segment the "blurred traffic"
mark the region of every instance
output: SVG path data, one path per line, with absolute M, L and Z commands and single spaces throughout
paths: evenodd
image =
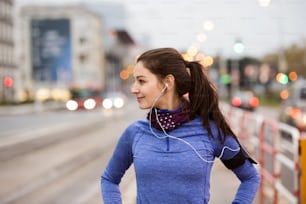
M 103 93 L 101 91 L 86 89 L 73 89 L 75 90 L 71 90 L 71 99 L 66 102 L 66 108 L 71 111 L 80 110 L 91 110 L 97 108 L 103 107 L 105 109 L 113 109 L 111 108 L 119 109 L 124 107 L 124 106 L 127 102 L 127 97 L 124 93 L 116 91 L 111 91 Z
M 240 91 L 235 91 L 231 99 L 231 105 L 235 107 L 240 108 L 251 111 L 255 111 L 259 104 L 259 100 L 254 94 L 251 90 L 238 90 Z
M 102 97 L 100 91 L 93 90 L 87 89 L 73 89 L 70 91 L 71 95 L 70 97 L 71 99 L 66 102 L 66 106 L 68 110 L 73 111 L 80 109 L 82 109 L 91 110 L 100 106 L 101 106 Z
M 281 107 L 279 115 L 279 121 L 295 127 L 299 129 L 301 131 L 306 131 L 306 80 L 301 79 L 294 83 L 286 90 L 286 95 L 287 93 L 286 99 L 284 99 L 281 105 Z
M 112 91 L 114 92 L 109 92 L 105 93 L 103 97 L 103 101 L 102 104 L 103 108 L 108 109 L 113 109 L 111 108 L 118 109 L 122 108 L 126 105 L 127 101 L 127 97 L 122 92 L 118 92 Z

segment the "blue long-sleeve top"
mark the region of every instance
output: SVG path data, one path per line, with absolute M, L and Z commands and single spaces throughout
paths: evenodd
M 223 160 L 227 160 L 232 158 L 238 153 L 239 143 L 233 137 L 227 136 L 223 145 L 218 139 L 217 129 L 212 121 L 211 126 L 213 137 L 209 136 L 208 132 L 203 128 L 201 118 L 197 117 L 196 118 L 169 132 L 168 134 L 179 139 L 166 137 L 162 131 L 152 128 L 153 135 L 150 128 L 148 120 L 140 120 L 133 123 L 125 130 L 119 140 L 112 156 L 101 178 L 101 187 L 103 199 L 105 204 L 121 204 L 121 194 L 119 188 L 120 181 L 127 169 L 134 163 L 137 187 L 137 204 L 148 204 L 152 203 L 165 204 L 178 204 L 182 203 L 201 204 L 209 203 L 210 193 L 210 175 L 213 164 L 213 160 L 218 157 Z M 256 169 L 248 159 L 242 165 L 232 170 L 241 182 L 234 199 L 233 203 L 244 203 L 248 204 L 252 203 L 257 191 L 260 182 L 260 178 Z M 162 139 L 156 136 L 163 137 Z M 224 149 L 225 146 L 229 147 Z

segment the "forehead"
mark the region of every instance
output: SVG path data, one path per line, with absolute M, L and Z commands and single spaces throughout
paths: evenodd
M 138 62 L 135 66 L 134 68 L 134 72 L 133 74 L 135 78 L 140 77 L 150 77 L 155 76 L 154 74 L 149 71 L 149 69 L 144 66 L 142 62 Z

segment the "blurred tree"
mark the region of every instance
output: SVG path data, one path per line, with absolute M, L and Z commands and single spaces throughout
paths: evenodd
M 288 72 L 294 71 L 297 72 L 298 75 L 303 77 L 306 78 L 306 40 L 305 43 L 301 45 L 297 45 L 295 44 L 291 46 L 285 50 L 285 56 L 287 61 L 288 67 Z
M 270 53 L 268 54 L 267 54 L 263 57 L 262 62 L 265 63 L 269 64 L 270 65 L 277 65 L 278 59 L 278 54 L 276 53 Z
M 287 74 L 292 71 L 295 71 L 298 75 L 298 76 L 302 77 L 306 79 L 306 41 L 305 41 L 299 45 L 295 44 L 294 44 L 288 47 L 284 50 L 286 62 L 287 64 Z M 269 53 L 262 58 L 262 61 L 271 65 L 274 66 L 278 64 L 278 58 L 279 56 L 277 52 L 275 53 Z

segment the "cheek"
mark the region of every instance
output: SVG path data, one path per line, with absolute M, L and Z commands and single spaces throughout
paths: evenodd
M 159 107 L 159 105 L 163 99 L 162 93 L 160 92 L 151 92 L 151 94 L 149 94 L 148 99 L 147 101 L 148 105 L 153 106 L 154 104 L 154 107 Z
M 159 92 L 158 94 L 155 90 L 154 92 L 152 89 L 150 91 L 149 89 L 146 93 L 145 97 L 145 101 L 146 105 L 151 107 L 155 101 L 159 96 Z
M 152 104 L 154 100 L 154 98 L 152 94 L 148 93 L 145 98 L 145 101 L 147 105 L 152 105 Z

